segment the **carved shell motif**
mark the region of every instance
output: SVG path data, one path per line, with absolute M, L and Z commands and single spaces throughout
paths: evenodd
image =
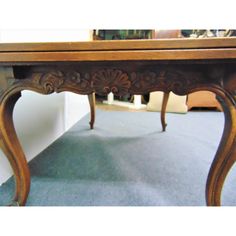
M 100 94 L 101 95 L 106 95 L 111 92 L 115 95 L 126 95 L 129 91 L 130 85 L 131 87 L 131 83 L 129 80 L 127 73 L 122 72 L 121 70 L 115 69 L 104 69 L 96 72 L 92 75 L 92 85 L 96 93 Z

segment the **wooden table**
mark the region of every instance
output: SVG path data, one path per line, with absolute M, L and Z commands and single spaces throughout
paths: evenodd
M 16 189 L 13 204 L 25 205 L 30 188 L 30 174 L 26 159 L 16 134 L 13 123 L 12 114 L 15 104 L 21 95 L 21 90 L 30 90 L 45 94 L 56 92 L 69 91 L 77 93 L 90 95 L 94 93 L 105 95 L 112 91 L 115 95 L 136 94 L 143 94 L 158 90 L 167 93 L 171 91 L 178 95 L 185 95 L 194 91 L 207 90 L 214 92 L 222 105 L 225 117 L 225 124 L 222 138 L 209 172 L 206 187 L 206 199 L 207 205 L 220 205 L 221 191 L 227 174 L 235 161 L 236 155 L 235 142 L 236 126 L 235 99 L 234 95 L 236 88 L 236 38 L 217 38 L 213 39 L 174 39 L 107 41 L 60 43 L 28 43 L 0 44 L 0 142 L 2 150 L 6 155 L 13 169 L 16 183 Z

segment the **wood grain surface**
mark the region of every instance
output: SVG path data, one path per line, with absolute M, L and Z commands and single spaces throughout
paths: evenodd
M 225 179 L 236 159 L 236 102 L 235 98 L 236 90 L 236 38 L 219 38 L 215 39 L 168 39 L 146 40 L 76 42 L 54 43 L 28 43 L 0 44 L 0 144 L 13 169 L 16 182 L 16 192 L 13 201 L 13 205 L 25 205 L 30 188 L 30 175 L 26 160 L 15 131 L 12 116 L 14 106 L 23 90 L 30 90 L 44 94 L 67 91 L 89 95 L 91 111 L 94 111 L 94 93 L 105 95 L 111 92 L 118 96 L 128 94 L 143 94 L 155 91 L 162 91 L 166 93 L 173 92 L 178 95 L 186 95 L 192 92 L 206 90 L 215 93 L 222 106 L 225 118 L 225 125 L 221 140 L 209 172 L 206 187 L 206 203 L 210 206 L 219 206 L 221 202 L 221 193 Z M 91 113 L 90 127 L 93 128 L 95 113 Z M 167 96 L 164 102 L 164 108 L 168 98 Z M 165 125 L 164 116 L 161 122 Z

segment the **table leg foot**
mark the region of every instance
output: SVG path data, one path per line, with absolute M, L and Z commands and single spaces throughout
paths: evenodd
M 9 97 L 7 96 L 1 100 L 0 107 L 0 146 L 8 159 L 10 163 L 14 173 L 16 185 L 15 196 L 12 202 L 16 202 L 20 205 L 25 205 L 29 191 L 30 187 L 30 174 L 27 162 L 19 141 L 17 137 L 13 122 L 13 111 L 15 104 L 21 95 L 20 92 Z
M 91 93 L 93 94 L 89 94 L 88 96 L 90 107 L 90 120 L 89 125 L 90 123 L 90 129 L 93 129 L 94 128 L 95 116 L 95 99 L 96 101 L 95 97 L 95 93 Z
M 217 151 L 209 172 L 208 177 L 206 188 L 206 199 L 207 205 L 212 206 L 221 206 L 221 193 L 225 179 L 232 166 L 236 160 L 236 114 L 234 98 L 229 96 L 227 97 L 226 95 L 219 98 L 219 100 L 223 109 L 225 118 L 225 122 L 223 134 Z
M 8 205 L 13 207 L 16 206 L 20 206 L 19 202 L 17 201 L 13 201 Z
M 162 131 L 164 132 L 166 129 L 167 124 L 166 123 L 165 119 L 166 109 L 169 97 L 169 93 L 170 95 L 169 91 L 168 93 L 164 92 L 162 104 L 161 113 L 161 117 Z

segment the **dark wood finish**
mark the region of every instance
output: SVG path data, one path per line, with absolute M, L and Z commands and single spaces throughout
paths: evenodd
M 207 205 L 212 206 L 220 206 L 221 202 L 221 193 L 225 179 L 229 171 L 235 162 L 236 160 L 236 142 L 235 138 L 236 130 L 236 121 L 235 98 L 229 94 L 224 90 L 220 91 L 216 88 L 215 92 L 218 96 L 219 101 L 221 104 L 224 112 L 225 118 L 225 122 L 223 134 L 216 154 L 210 169 L 208 176 L 206 188 L 206 197 Z M 235 89 L 235 87 L 227 90 L 232 92 L 231 89 Z M 236 77 L 233 81 L 235 82 Z
M 1 97 L 0 106 L 0 146 L 2 150 L 8 159 L 14 172 L 16 185 L 15 191 L 15 195 L 13 199 L 12 205 L 15 205 L 15 203 L 19 203 L 21 205 L 25 205 L 26 201 L 29 191 L 30 183 L 30 174 L 26 159 L 24 153 L 22 149 L 19 141 L 17 137 L 13 122 L 13 111 L 15 104 L 21 95 L 19 91 L 7 96 Z M 14 77 L 13 74 L 13 70 L 10 68 L 0 68 L 1 78 L 1 91 L 7 86 L 9 86 L 9 80 Z
M 207 205 L 220 205 L 221 190 L 226 176 L 235 161 L 236 112 L 235 108 L 236 104 L 235 96 L 236 86 L 236 38 L 224 38 L 215 40 L 202 39 L 191 40 L 185 39 L 186 45 L 179 39 L 165 41 L 159 40 L 153 40 L 132 43 L 115 41 L 109 43 L 103 42 L 93 42 L 86 44 L 77 42 L 73 47 L 73 51 L 69 50 L 71 43 L 49 44 L 19 45 L 20 50 L 16 51 L 17 45 L 0 45 L 0 133 L 1 147 L 7 156 L 14 171 L 16 182 L 16 192 L 14 201 L 20 205 L 25 205 L 30 185 L 30 176 L 27 163 L 24 154 L 17 138 L 12 120 L 12 111 L 21 91 L 26 90 L 32 90 L 44 94 L 66 91 L 89 95 L 96 93 L 106 95 L 111 91 L 116 95 L 133 94 L 144 94 L 154 91 L 173 92 L 178 95 L 186 95 L 192 92 L 204 90 L 214 92 L 222 105 L 225 117 L 225 125 L 222 138 L 209 172 L 206 188 L 206 199 Z M 164 41 L 166 46 L 161 47 Z M 30 48 L 31 52 L 27 52 Z
M 180 38 L 181 36 L 181 31 L 179 30 L 155 30 L 153 33 L 153 38 L 163 39 L 174 38 Z M 166 112 L 166 108 L 168 103 L 170 93 L 168 92 L 164 92 L 163 97 L 162 105 L 161 110 L 161 114 L 160 112 L 161 117 L 161 121 L 162 127 L 163 132 L 166 131 L 167 124 L 166 121 L 165 116 Z
M 167 124 L 165 120 L 166 108 L 167 106 L 170 93 L 168 92 L 164 92 L 163 97 L 162 105 L 161 110 L 161 118 L 162 130 L 163 132 L 167 130 L 166 129 Z
M 89 125 L 90 123 L 90 129 L 93 129 L 94 128 L 95 116 L 95 108 L 96 106 L 95 101 L 96 101 L 95 97 L 95 93 L 93 91 L 93 93 L 88 95 L 89 102 L 90 106 L 90 120 Z

